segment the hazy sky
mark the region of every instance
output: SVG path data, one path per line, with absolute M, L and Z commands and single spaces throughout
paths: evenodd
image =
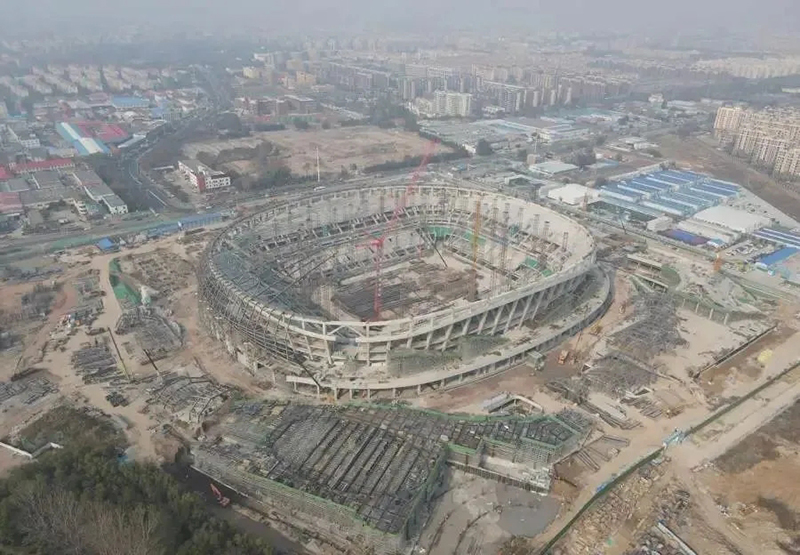
M 572 31 L 634 31 L 645 36 L 667 30 L 691 32 L 700 29 L 729 29 L 737 32 L 800 31 L 800 0 L 403 0 L 219 0 L 215 2 L 191 0 L 130 0 L 119 2 L 108 0 L 0 0 L 1 14 L 18 16 L 26 23 L 73 28 L 109 24 L 187 24 L 206 28 L 256 25 L 276 31 L 331 30 L 355 31 L 391 29 L 435 29 L 484 28 L 500 33 L 505 26 L 512 25 L 518 29 Z

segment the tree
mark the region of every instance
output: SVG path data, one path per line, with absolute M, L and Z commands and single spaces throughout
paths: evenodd
M 293 123 L 294 127 L 298 130 L 305 130 L 309 129 L 310 125 L 309 124 L 306 120 L 299 118 L 294 118 Z
M 520 161 L 525 162 L 527 161 L 528 153 L 527 149 L 521 148 L 517 150 L 516 154 L 516 158 Z
M 321 128 L 325 130 L 327 130 L 331 128 L 331 123 L 327 120 L 323 120 L 323 121 L 321 124 Z
M 210 555 L 214 554 L 267 555 L 273 551 L 261 541 L 239 533 L 226 522 L 213 518 L 207 511 L 200 497 L 186 490 L 174 479 L 156 466 L 135 463 L 119 464 L 117 447 L 101 442 L 94 436 L 93 444 L 67 444 L 64 449 L 46 453 L 37 459 L 37 464 L 15 468 L 6 479 L 0 481 L 0 553 L 70 553 L 90 555 Z
M 605 177 L 601 176 L 601 177 L 596 178 L 594 182 L 594 188 L 599 188 L 607 184 L 609 180 Z
M 565 160 L 569 163 L 579 166 L 581 168 L 594 164 L 597 160 L 597 156 L 593 149 L 590 148 L 587 148 L 571 153 Z
M 487 156 L 493 154 L 493 150 L 490 144 L 487 140 L 482 138 L 477 142 L 476 147 L 476 154 L 480 156 Z
M 607 139 L 608 138 L 604 135 L 598 135 L 595 139 L 595 145 L 600 146 L 604 145 Z

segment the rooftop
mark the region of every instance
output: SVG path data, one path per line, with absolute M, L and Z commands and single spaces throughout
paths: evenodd
M 578 169 L 578 166 L 560 161 L 548 161 L 530 166 L 530 170 L 536 173 L 547 175 L 556 175 L 562 173 L 564 173 Z
M 22 178 L 11 178 L 0 186 L 0 190 L 7 192 L 18 192 L 27 190 L 31 188 L 30 184 L 26 180 Z
M 61 186 L 45 189 L 24 191 L 20 192 L 20 198 L 23 204 L 27 206 L 43 203 L 54 203 L 71 197 L 72 195 L 66 187 Z

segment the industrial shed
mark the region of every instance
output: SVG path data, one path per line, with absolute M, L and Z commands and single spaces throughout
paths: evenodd
M 694 217 L 696 220 L 735 231 L 739 233 L 751 233 L 763 227 L 767 226 L 771 223 L 769 219 L 737 209 L 726 206 L 715 206 L 697 213 Z
M 599 198 L 599 191 L 589 188 L 579 184 L 570 183 L 552 190 L 548 191 L 547 195 L 549 199 L 561 202 L 572 206 L 581 205 L 585 198 L 587 203 L 591 203 L 596 202 Z

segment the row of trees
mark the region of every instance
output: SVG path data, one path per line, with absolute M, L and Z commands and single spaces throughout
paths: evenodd
M 154 465 L 120 464 L 116 449 L 111 445 L 90 447 L 73 445 L 44 455 L 36 463 L 14 469 L 8 478 L 0 481 L 0 551 L 31 554 L 68 553 L 84 555 L 270 555 L 273 550 L 261 541 L 239 533 L 226 522 L 212 517 L 196 494 L 185 491 L 177 481 Z
M 363 170 L 364 173 L 371 173 L 397 170 L 407 168 L 416 167 L 420 165 L 423 159 L 422 155 L 413 156 L 407 155 L 401 160 L 393 161 L 389 161 L 364 167 Z M 455 151 L 447 153 L 430 156 L 429 163 L 437 163 L 458 160 L 469 156 L 468 152 L 462 148 Z

